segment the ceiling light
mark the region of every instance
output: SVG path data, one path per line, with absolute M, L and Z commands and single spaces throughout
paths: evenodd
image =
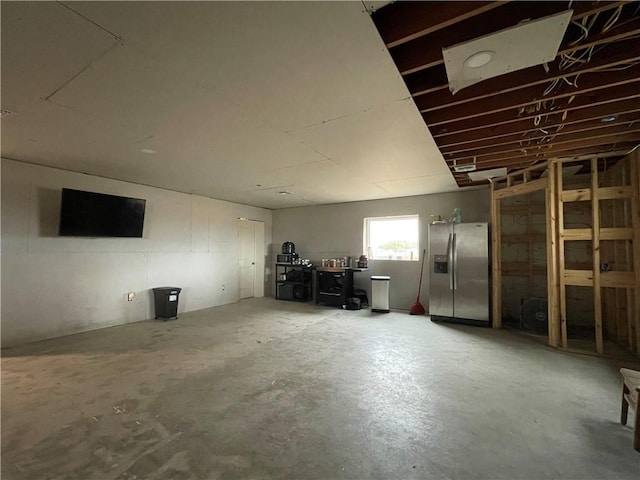
M 612 122 L 618 119 L 618 115 L 612 114 L 613 115 L 608 115 L 601 118 L 601 122 L 605 123 Z
M 512 72 L 554 61 L 568 25 L 573 13 L 571 9 L 542 18 L 520 23 L 512 27 L 443 49 L 442 52 L 450 90 L 454 94 L 462 89 L 482 81 Z
M 453 168 L 456 173 L 463 173 L 473 171 L 477 170 L 476 169 L 476 157 L 474 157 L 473 162 L 470 163 L 458 164 L 456 160 L 454 158 L 454 161 Z
M 491 51 L 482 51 L 473 54 L 464 61 L 465 65 L 470 68 L 480 68 L 488 64 L 495 56 L 495 52 Z
M 151 155 L 156 154 L 156 151 L 152 149 L 144 148 L 143 148 L 139 150 L 142 153 Z
M 473 171 L 476 169 L 476 165 L 473 163 L 469 163 L 471 164 L 454 165 L 454 171 L 457 173 L 461 173 Z
M 290 195 L 291 193 L 292 192 L 284 191 L 280 191 L 276 193 L 278 193 L 278 195 L 282 195 L 282 196 L 286 195 Z

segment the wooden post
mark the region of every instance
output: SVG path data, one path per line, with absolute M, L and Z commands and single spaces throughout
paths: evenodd
M 502 315 L 501 311 L 502 303 L 501 263 L 501 235 L 500 212 L 500 199 L 495 198 L 495 184 L 491 181 L 491 215 L 492 249 L 492 324 L 493 328 L 498 329 L 502 328 Z
M 548 171 L 549 181 L 548 187 L 545 191 L 547 243 L 547 279 L 548 301 L 548 324 L 549 328 L 548 345 L 555 347 L 560 347 L 560 323 L 559 321 L 560 313 L 558 285 L 558 263 L 557 214 L 557 199 L 556 186 L 557 164 L 550 162 L 547 167 Z
M 633 252 L 633 267 L 635 274 L 635 285 L 633 297 L 634 308 L 632 309 L 633 313 L 630 322 L 635 331 L 630 332 L 635 342 L 635 351 L 640 354 L 640 168 L 638 164 L 640 161 L 640 155 L 637 149 L 627 160 L 630 164 L 630 169 L 631 183 L 633 187 L 633 195 L 631 199 L 632 211 L 632 218 L 633 238 L 632 242 Z
M 594 307 L 595 330 L 596 340 L 596 350 L 599 354 L 603 353 L 602 305 L 601 290 L 600 259 L 600 226 L 598 180 L 598 158 L 591 158 L 591 192 L 592 214 L 592 238 L 593 260 L 593 285 Z
M 567 322 L 566 295 L 566 288 L 564 279 L 565 263 L 564 240 L 564 209 L 562 196 L 563 186 L 563 182 L 562 163 L 558 163 L 554 162 L 556 167 L 555 173 L 556 181 L 556 199 L 557 211 L 558 257 L 557 261 L 558 267 L 558 283 L 559 295 L 558 299 L 560 314 L 561 340 L 563 349 L 568 349 Z

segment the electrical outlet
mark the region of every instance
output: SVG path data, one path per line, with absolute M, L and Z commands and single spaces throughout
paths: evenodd
M 222 284 L 221 287 L 221 291 L 225 291 L 226 286 L 224 285 L 226 284 Z
M 135 296 L 135 292 L 129 292 L 127 295 L 127 299 L 129 302 L 134 300 Z

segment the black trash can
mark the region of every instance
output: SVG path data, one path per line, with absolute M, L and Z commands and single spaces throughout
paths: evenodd
M 178 301 L 181 288 L 175 287 L 158 287 L 152 289 L 154 293 L 155 307 L 155 318 L 170 319 L 176 319 L 177 317 Z

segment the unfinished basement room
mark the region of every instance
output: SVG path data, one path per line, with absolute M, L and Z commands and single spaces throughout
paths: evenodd
M 640 480 L 640 1 L 1 1 L 1 113 L 1 473 L 2 480 L 427 479 L 460 480 Z

